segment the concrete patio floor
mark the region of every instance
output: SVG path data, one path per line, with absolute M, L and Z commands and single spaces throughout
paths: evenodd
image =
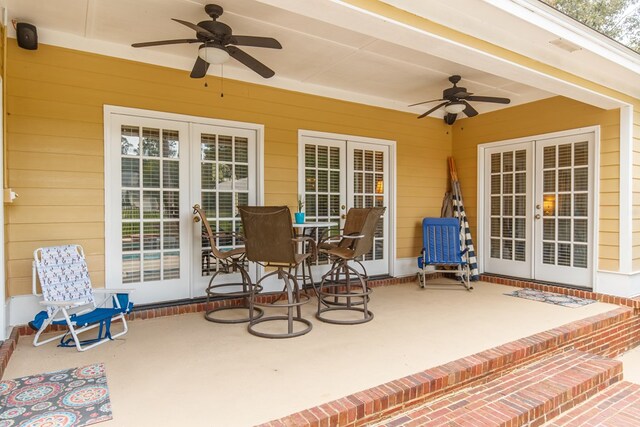
M 371 323 L 355 326 L 330 325 L 314 320 L 315 299 L 305 306 L 305 317 L 313 321 L 314 329 L 306 336 L 284 340 L 269 340 L 252 336 L 246 330 L 246 325 L 221 325 L 205 321 L 200 313 L 130 322 L 130 332 L 124 338 L 83 353 L 56 347 L 53 343 L 34 349 L 29 336 L 21 338 L 4 375 L 5 379 L 75 367 L 98 362 L 105 362 L 114 418 L 103 426 L 249 426 L 264 422 L 490 348 L 580 319 L 615 309 L 615 305 L 596 303 L 578 308 L 569 308 L 502 295 L 516 288 L 480 282 L 471 293 L 445 279 L 435 279 L 424 291 L 414 283 L 376 288 L 369 305 L 376 316 Z

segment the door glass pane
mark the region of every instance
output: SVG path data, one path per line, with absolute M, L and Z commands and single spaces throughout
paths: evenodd
M 384 205 L 385 196 L 388 190 L 385 186 L 388 172 L 384 169 L 385 157 L 385 152 L 376 150 L 361 150 L 355 149 L 354 154 L 353 166 L 354 172 L 352 194 L 353 192 L 353 206 L 360 206 L 363 202 L 363 207 L 374 207 L 374 205 Z M 385 232 L 383 224 L 385 220 L 381 220 L 374 236 L 374 242 L 372 250 L 361 258 L 361 260 L 378 260 L 384 258 Z M 361 168 L 363 172 L 357 170 Z
M 166 258 L 165 249 L 170 249 L 179 260 L 180 250 L 179 221 L 180 179 L 180 157 L 179 132 L 175 130 L 127 125 L 121 127 L 121 138 L 122 206 L 122 279 L 124 283 L 150 282 L 170 278 L 180 278 L 180 262 L 173 266 L 171 274 L 162 274 L 166 266 L 162 260 Z
M 341 212 L 341 194 L 343 187 L 341 165 L 343 160 L 341 158 L 342 150 L 338 147 L 309 143 L 305 143 L 305 157 L 304 172 L 305 178 L 304 209 L 306 222 L 334 222 L 339 225 Z M 356 173 L 353 178 L 361 188 L 365 185 L 362 173 Z M 326 256 L 319 256 L 316 264 L 325 264 L 329 261 Z M 362 151 L 358 154 L 360 170 L 363 170 L 363 155 Z M 336 235 L 340 226 L 334 226 Z M 318 229 L 321 234 L 327 230 Z
M 565 143 L 555 146 L 544 147 L 543 188 L 543 212 L 544 216 L 543 231 L 543 263 L 553 265 L 580 268 L 588 268 L 588 220 L 590 199 L 588 191 L 589 185 L 588 161 L 589 157 L 589 147 L 587 141 L 572 143 Z M 552 157 L 557 160 L 552 162 Z
M 526 248 L 527 226 L 526 222 L 527 186 L 527 150 L 509 150 L 498 153 L 494 153 L 490 155 L 491 167 L 490 181 L 491 191 L 490 221 L 491 227 L 490 231 L 492 239 L 490 246 L 491 257 L 504 260 L 521 262 L 526 261 Z M 502 196 L 493 196 L 493 194 L 502 194 Z
M 164 158 L 178 159 L 180 150 L 179 141 L 179 131 L 168 130 L 164 129 L 162 133 L 163 138 L 162 155 Z
M 201 192 L 200 197 L 201 205 L 214 233 L 217 233 L 216 244 L 219 248 L 226 250 L 242 245 L 242 241 L 233 235 L 242 226 L 238 214 L 237 206 L 249 204 L 249 172 L 249 143 L 247 138 L 221 132 L 217 134 L 213 133 L 200 133 L 200 168 Z M 200 269 L 202 277 L 213 274 L 220 266 L 212 259 L 209 238 L 203 237 Z M 307 151 L 305 155 L 305 162 L 315 162 L 315 154 Z M 307 182 L 315 186 L 315 176 Z

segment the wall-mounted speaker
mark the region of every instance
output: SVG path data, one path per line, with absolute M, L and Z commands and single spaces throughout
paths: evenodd
M 19 47 L 30 50 L 36 50 L 38 46 L 37 31 L 36 27 L 34 25 L 27 23 L 20 22 L 16 24 L 17 43 Z

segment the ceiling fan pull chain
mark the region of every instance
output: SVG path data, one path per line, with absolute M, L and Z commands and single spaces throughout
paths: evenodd
M 223 98 L 224 96 L 224 66 L 223 64 L 219 64 L 221 65 L 221 90 L 220 97 Z

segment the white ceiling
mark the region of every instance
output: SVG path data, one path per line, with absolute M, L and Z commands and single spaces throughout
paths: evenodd
M 515 52 L 526 52 L 526 56 L 547 64 L 552 64 L 556 67 L 601 84 L 637 96 L 640 83 L 639 73 L 640 55 L 572 20 L 537 0 L 519 0 L 520 4 L 534 3 L 531 7 L 524 7 L 525 19 L 515 19 L 507 6 L 514 7 L 511 3 L 500 0 L 455 0 L 451 1 L 431 0 L 382 0 L 386 3 L 465 33 L 485 40 Z M 573 52 L 568 52 L 550 43 L 561 38 L 566 41 L 571 35 L 561 26 L 570 27 L 580 33 L 586 33 L 597 41 L 602 46 L 589 46 L 585 44 Z M 628 68 L 620 67 L 611 73 L 610 58 L 594 54 L 593 47 L 599 47 L 609 51 L 620 51 L 634 63 Z M 555 17 L 559 23 L 556 33 L 552 32 L 550 27 L 546 29 L 536 25 L 537 13 Z M 472 13 L 460 13 L 463 11 L 472 11 Z M 506 8 L 501 9 L 498 5 Z
M 450 86 L 447 77 L 459 73 L 463 78 L 461 85 L 477 95 L 508 97 L 516 105 L 554 96 L 549 92 L 445 59 L 420 50 L 358 32 L 336 25 L 254 0 L 216 0 L 226 11 L 219 20 L 231 26 L 235 34 L 276 37 L 283 46 L 283 51 L 248 47 L 243 49 L 277 72 L 275 78 L 268 80 L 261 79 L 232 60 L 223 66 L 225 76 L 303 90 L 308 86 L 309 92 L 420 113 L 429 107 L 406 108 L 408 104 L 441 97 L 443 89 Z M 202 7 L 208 1 L 178 0 L 8 0 L 8 17 L 37 25 L 40 43 L 61 44 L 62 39 L 82 50 L 94 43 L 108 45 L 110 54 L 148 62 L 152 55 L 166 59 L 165 65 L 188 69 L 196 58 L 198 44 L 132 49 L 130 43 L 193 37 L 193 31 L 169 19 L 176 18 L 196 23 L 208 19 Z M 480 113 L 507 107 L 495 104 L 473 103 Z M 211 66 L 210 74 L 219 75 L 219 67 Z

